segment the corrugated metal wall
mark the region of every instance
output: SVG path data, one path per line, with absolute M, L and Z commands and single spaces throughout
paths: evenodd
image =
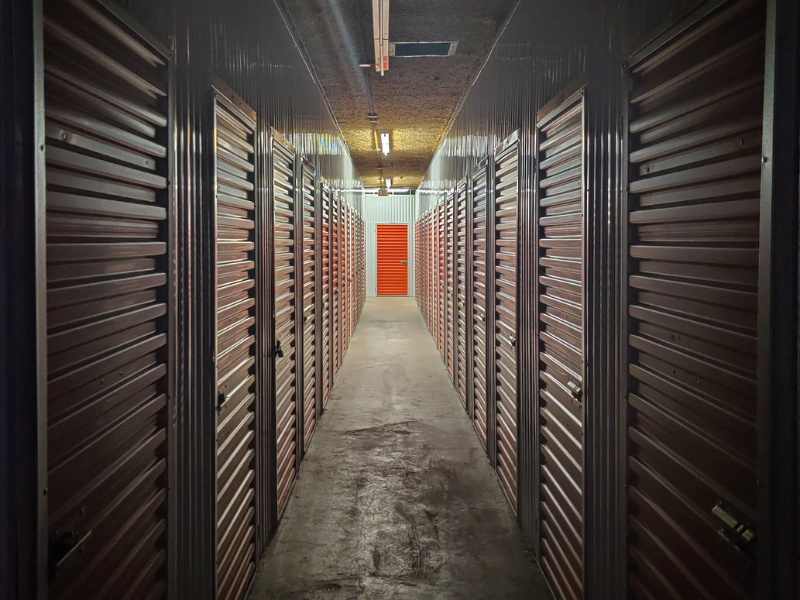
M 377 295 L 377 243 L 376 228 L 377 224 L 407 224 L 409 229 L 409 253 L 408 264 L 409 296 L 415 296 L 414 284 L 415 280 L 414 263 L 414 239 L 415 195 L 392 195 L 386 196 L 364 195 L 364 209 L 362 213 L 366 226 L 367 278 L 367 295 L 371 297 Z
M 272 224 L 268 178 L 272 167 L 268 149 L 275 128 L 357 212 L 362 206 L 359 177 L 332 113 L 276 2 L 199 0 L 136 1 L 90 0 L 85 2 L 48 3 L 48 10 L 64 11 L 70 19 L 79 19 L 74 7 L 97 7 L 103 23 L 113 23 L 113 33 L 90 42 L 112 47 L 140 37 L 162 47 L 166 65 L 157 82 L 167 90 L 169 127 L 164 127 L 165 166 L 159 168 L 170 196 L 162 230 L 164 254 L 169 255 L 168 292 L 162 295 L 169 307 L 159 326 L 168 331 L 159 359 L 165 363 L 169 405 L 159 423 L 168 432 L 158 454 L 167 463 L 162 485 L 169 490 L 167 502 L 158 515 L 166 521 L 166 531 L 155 530 L 165 563 L 149 563 L 167 585 L 151 595 L 166 593 L 172 598 L 213 598 L 217 564 L 215 431 L 217 427 L 215 345 L 217 316 L 210 308 L 215 282 L 214 238 L 215 200 L 215 136 L 212 82 L 222 82 L 227 100 L 248 106 L 255 113 L 253 195 L 243 206 L 258 213 L 254 235 L 247 234 L 254 255 L 256 314 L 251 328 L 262 363 L 255 396 L 255 429 L 267 433 L 256 437 L 256 469 L 255 532 L 256 557 L 260 556 L 277 522 L 277 500 L 269 482 L 274 480 L 276 459 L 270 433 L 274 432 L 272 297 Z M 48 549 L 46 456 L 47 390 L 39 389 L 39 408 L 29 401 L 48 361 L 44 314 L 46 286 L 44 219 L 44 154 L 19 146 L 19 140 L 33 140 L 45 150 L 41 109 L 44 104 L 42 50 L 41 0 L 34 0 L 32 14 L 24 3 L 2 4 L 3 132 L 3 182 L 10 182 L 8 152 L 31 151 L 12 172 L 25 179 L 14 183 L 15 194 L 2 194 L 28 202 L 16 213 L 15 231 L 26 234 L 26 259 L 16 261 L 30 279 L 15 276 L 16 296 L 24 297 L 22 286 L 39 301 L 39 313 L 19 320 L 19 332 L 4 333 L 3 340 L 17 340 L 17 333 L 26 337 L 14 354 L 28 363 L 13 370 L 30 378 L 19 382 L 18 397 L 28 399 L 27 413 L 7 419 L 4 384 L 0 431 L 11 427 L 28 446 L 12 448 L 14 460 L 7 458 L 7 436 L 2 437 L 0 480 L 25 486 L 15 497 L 32 511 L 18 522 L 25 539 L 14 543 L 26 567 L 37 555 L 39 572 L 33 577 L 22 567 L 13 569 L 27 579 L 19 589 L 21 598 L 46 597 Z M 17 92 L 23 127 L 6 140 L 6 98 Z M 5 553 L 7 500 L 0 495 L 2 564 L 11 564 Z M 95 576 L 83 598 L 106 597 Z M 65 541 L 90 539 L 83 528 L 76 526 Z M 11 60 L 26 78 L 8 79 Z M 4 209 L 2 241 L 24 246 L 7 234 Z M 0 301 L 4 308 L 8 289 L 3 269 Z M 25 470 L 25 476 L 6 473 L 9 463 Z M 59 30 L 65 40 L 75 44 L 74 35 Z M 353 327 L 358 313 L 356 302 L 351 306 Z M 137 77 L 121 69 L 122 76 L 139 83 Z M 133 129 L 138 114 L 125 121 Z M 137 551 L 128 544 L 120 553 Z M 12 38 L 7 31 L 27 32 Z M 0 354 L 4 373 L 8 359 Z M 136 111 L 122 101 L 123 110 Z M 18 596 L 1 591 L 2 598 Z
M 585 333 L 586 381 L 583 387 L 585 428 L 580 435 L 585 451 L 581 475 L 584 482 L 582 532 L 583 573 L 578 573 L 586 597 L 624 597 L 629 563 L 625 545 L 629 510 L 624 501 L 629 472 L 624 449 L 626 402 L 620 390 L 628 357 L 620 342 L 625 315 L 620 307 L 623 274 L 619 263 L 628 257 L 623 219 L 626 210 L 624 129 L 629 80 L 625 62 L 634 52 L 695 11 L 700 19 L 725 4 L 724 0 L 618 0 L 601 4 L 584 0 L 567 0 L 558 3 L 520 2 L 464 102 L 417 191 L 416 216 L 424 215 L 448 191 L 515 130 L 520 131 L 519 297 L 533 299 L 542 276 L 535 259 L 540 240 L 536 220 L 537 151 L 535 147 L 537 115 L 548 104 L 558 105 L 583 86 L 586 90 L 584 140 L 586 148 L 585 193 Z M 518 519 L 539 556 L 540 499 L 537 492 L 541 467 L 539 392 L 535 369 L 523 366 L 537 364 L 540 341 L 534 300 L 518 306 L 519 414 Z M 784 14 L 767 27 L 767 99 L 783 85 L 774 83 L 769 60 L 770 43 L 784 44 L 784 57 L 796 57 L 797 3 L 763 0 L 771 15 Z M 797 76 L 787 59 L 781 77 L 788 80 L 776 105 L 786 102 L 786 112 L 796 115 L 797 86 L 788 91 Z M 764 550 L 760 539 L 758 569 L 767 575 L 781 554 Z M 769 166 L 762 170 L 762 204 L 776 201 L 779 194 L 771 188 Z M 771 448 L 769 426 L 772 407 L 763 407 L 759 443 Z M 767 363 L 759 369 L 761 403 L 772 403 L 777 396 L 760 377 L 774 366 Z M 760 280 L 759 301 L 768 303 L 763 315 L 774 314 L 775 299 L 763 285 L 768 275 Z M 770 328 L 759 326 L 759 355 L 776 343 Z M 765 146 L 772 140 L 772 112 L 764 108 Z M 772 499 L 759 505 L 759 523 L 769 522 Z M 777 262 L 762 239 L 761 265 Z M 777 467 L 762 461 L 760 476 L 766 476 Z M 796 443 L 796 435 L 783 431 L 782 440 Z M 784 152 L 797 152 L 796 142 L 791 150 L 784 141 Z M 429 299 L 424 297 L 421 307 L 428 310 Z M 670 33 L 678 36 L 685 24 Z M 786 235 L 788 247 L 797 243 Z M 762 163 L 772 164 L 766 152 Z M 762 597 L 778 597 L 773 591 Z M 783 403 L 783 414 L 790 417 Z

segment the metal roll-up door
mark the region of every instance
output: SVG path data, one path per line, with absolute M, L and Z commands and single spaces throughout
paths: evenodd
M 217 598 L 241 598 L 255 569 L 255 447 L 256 361 L 255 208 L 255 116 L 251 111 L 235 106 L 219 92 L 215 92 L 215 257 L 216 370 L 217 384 L 216 470 L 217 474 Z
M 435 304 L 436 300 L 434 282 L 435 271 L 433 261 L 435 253 L 434 221 L 435 213 L 434 209 L 430 209 L 427 216 L 426 223 L 426 263 L 427 313 L 427 320 L 429 329 L 435 340 Z
M 302 412 L 304 420 L 303 437 L 304 437 L 304 452 L 316 428 L 317 360 L 316 316 L 316 299 L 318 280 L 316 269 L 316 242 L 315 182 L 316 172 L 315 166 L 303 159 L 302 166 L 302 223 L 303 237 L 302 244 L 303 320 L 303 358 L 304 364 L 303 407 Z
M 420 222 L 418 219 L 414 225 L 414 247 L 415 285 L 415 298 L 419 308 L 422 312 L 422 299 L 420 281 L 421 239 Z
M 583 286 L 585 278 L 584 217 L 585 162 L 583 93 L 581 90 L 540 118 L 537 127 L 537 188 L 536 219 L 538 230 L 538 271 L 537 294 L 539 395 L 540 465 L 540 559 L 543 570 L 555 592 L 562 598 L 582 598 L 583 564 L 583 413 L 585 308 Z
M 348 308 L 348 287 L 347 282 L 349 275 L 349 239 L 347 230 L 348 210 L 348 206 L 343 200 L 340 204 L 339 215 L 339 247 L 340 251 L 339 264 L 340 291 L 339 294 L 340 318 L 340 328 L 339 347 L 340 365 L 343 361 L 347 348 L 349 327 Z
M 629 153 L 627 320 L 627 495 L 628 587 L 631 598 L 751 598 L 755 592 L 757 520 L 757 378 L 759 217 L 766 2 L 728 2 L 632 62 L 628 130 Z
M 461 181 L 458 186 L 456 194 L 456 255 L 457 265 L 456 269 L 457 323 L 456 329 L 457 349 L 457 371 L 455 381 L 458 394 L 463 406 L 467 409 L 467 358 L 468 354 L 467 337 L 468 312 L 467 293 L 467 253 L 468 249 L 467 230 L 467 186 L 466 181 Z
M 321 187 L 321 201 L 322 237 L 321 242 L 322 262 L 322 337 L 321 341 L 322 359 L 322 387 L 323 407 L 327 404 L 332 384 L 333 377 L 332 350 L 331 346 L 332 332 L 332 288 L 331 223 L 331 196 L 329 186 L 325 182 Z
M 429 272 L 431 295 L 431 331 L 438 349 L 440 347 L 438 333 L 438 227 L 438 206 L 434 206 L 431 211 L 430 220 L 430 241 Z
M 432 283 L 432 252 L 433 236 L 432 223 L 433 215 L 432 208 L 426 214 L 424 227 L 426 241 L 425 256 L 425 267 L 426 279 L 425 283 L 426 293 L 426 320 L 430 332 L 433 336 L 433 311 L 432 306 L 434 302 L 434 297 Z
M 298 387 L 297 374 L 297 304 L 302 297 L 297 287 L 297 250 L 294 164 L 295 158 L 293 148 L 274 131 L 272 143 L 274 234 L 274 266 L 275 374 L 275 404 L 278 512 L 282 511 L 288 499 L 289 492 L 296 475 L 298 447 L 297 396 Z
M 486 343 L 487 298 L 486 287 L 486 262 L 487 250 L 486 246 L 487 226 L 487 169 L 485 165 L 473 174 L 473 230 L 471 242 L 472 262 L 472 306 L 473 346 L 470 359 L 473 364 L 474 426 L 484 447 L 487 447 L 487 389 L 486 374 L 487 370 Z
M 447 364 L 451 380 L 455 383 L 456 372 L 455 343 L 455 282 L 454 278 L 455 266 L 455 191 L 448 195 L 445 212 L 446 226 L 446 234 L 445 257 L 446 262 L 445 275 L 446 316 Z
M 97 4 L 75 0 L 68 2 L 47 2 L 43 16 L 46 156 L 47 326 L 47 475 L 49 599 L 164 598 L 167 590 L 167 466 L 170 383 L 169 364 L 174 345 L 168 326 L 176 307 L 168 242 L 173 224 L 168 176 L 170 171 L 169 72 L 165 51 L 150 44 L 146 36 Z
M 346 281 L 347 287 L 348 309 L 348 327 L 347 346 L 349 349 L 349 343 L 352 338 L 354 327 L 355 312 L 354 308 L 355 290 L 353 284 L 355 280 L 355 247 L 354 226 L 353 211 L 352 207 L 348 206 L 347 219 L 348 253 L 348 277 Z
M 338 192 L 334 190 L 331 199 L 331 238 L 332 242 L 331 255 L 331 279 L 332 283 L 331 296 L 331 321 L 332 325 L 331 344 L 333 364 L 333 369 L 331 385 L 333 385 L 341 363 L 341 350 L 340 346 L 341 324 L 340 306 L 341 262 L 341 254 L 339 221 L 340 205 Z
M 515 510 L 517 497 L 517 419 L 518 415 L 517 394 L 517 287 L 518 179 L 518 137 L 516 132 L 497 149 L 495 163 L 494 227 L 495 263 L 494 292 L 495 330 L 494 359 L 496 363 L 495 371 L 497 452 L 496 467 L 502 484 Z
M 425 301 L 426 289 L 424 284 L 425 278 L 424 236 L 425 238 L 423 217 L 420 217 L 417 226 L 417 230 L 415 239 L 417 246 L 417 253 L 415 260 L 416 295 L 420 305 L 420 310 L 424 319 L 426 314 L 425 305 Z
M 446 361 L 447 354 L 446 321 L 446 225 L 445 205 L 446 200 L 443 198 L 437 208 L 437 291 L 438 297 L 437 310 L 438 328 L 437 328 L 440 352 L 442 358 Z

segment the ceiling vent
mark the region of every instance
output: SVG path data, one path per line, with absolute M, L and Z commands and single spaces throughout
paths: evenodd
M 389 44 L 389 55 L 392 57 L 401 57 L 405 58 L 418 57 L 434 57 L 451 56 L 455 53 L 458 43 L 457 41 L 439 41 L 437 42 L 393 42 Z

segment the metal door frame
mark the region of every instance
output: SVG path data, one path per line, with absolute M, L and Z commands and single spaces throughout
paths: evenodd
M 495 189 L 496 169 L 495 154 L 492 150 L 487 156 L 486 171 L 486 321 L 486 391 L 487 413 L 487 451 L 491 465 L 496 469 L 497 463 L 496 397 L 496 300 L 495 296 L 496 276 L 496 254 Z
M 270 526 L 268 530 L 270 538 L 275 531 L 288 502 L 279 510 L 278 501 L 277 458 L 278 454 L 277 447 L 276 395 L 277 389 L 275 382 L 276 372 L 274 368 L 277 359 L 275 333 L 276 323 L 275 304 L 275 285 L 274 260 L 275 255 L 274 230 L 274 143 L 280 144 L 293 155 L 295 169 L 298 158 L 293 145 L 279 132 L 271 126 L 269 132 L 269 161 L 268 165 L 269 199 L 268 211 L 269 225 L 269 246 L 272 268 L 268 269 L 268 275 L 270 284 L 269 295 L 272 310 L 269 329 L 269 344 L 266 348 L 272 367 L 268 413 L 269 417 L 270 429 L 265 433 L 268 439 L 269 481 L 264 483 L 270 487 L 268 494 L 269 500 Z M 297 285 L 297 267 L 296 262 L 297 240 L 295 236 L 295 286 Z M 294 199 L 296 204 L 296 179 L 293 172 L 295 194 Z M 287 492 L 287 498 L 291 495 L 294 481 Z M 295 235 L 296 237 L 296 207 L 295 205 Z M 295 343 L 297 344 L 297 332 L 295 332 Z M 297 404 L 297 387 L 295 392 Z M 295 330 L 298 323 L 295 319 Z
M 466 410 L 470 420 L 473 424 L 475 419 L 474 392 L 474 361 L 472 360 L 474 328 L 473 302 L 474 298 L 473 288 L 474 284 L 472 250 L 471 246 L 474 235 L 473 204 L 473 169 L 469 169 L 465 180 L 466 190 L 465 257 L 466 271 L 465 275 L 466 325 L 466 383 L 467 405 Z
M 497 162 L 496 157 L 502 154 L 515 143 L 517 144 L 517 174 L 516 239 L 516 251 L 515 284 L 516 288 L 514 329 L 515 333 L 514 349 L 516 373 L 516 387 L 515 391 L 517 404 L 516 409 L 516 453 L 515 480 L 517 501 L 513 503 L 515 507 L 515 512 L 518 516 L 520 497 L 519 491 L 520 435 L 520 379 L 519 375 L 520 367 L 519 353 L 520 275 L 519 243 L 520 237 L 520 220 L 519 216 L 521 203 L 520 198 L 521 193 L 520 176 L 521 161 L 520 144 L 520 129 L 512 133 L 496 147 L 493 153 L 493 171 L 495 175 L 492 182 L 493 196 L 493 233 L 495 238 L 493 244 L 493 256 L 496 260 L 496 218 L 494 214 L 496 195 L 496 170 Z M 495 460 L 494 465 L 496 469 L 496 437 L 497 433 L 496 420 L 496 382 L 497 372 L 496 363 L 497 359 L 495 346 L 493 358 L 495 365 L 494 373 L 495 385 L 494 405 L 495 423 Z M 493 319 L 496 319 L 496 306 L 493 310 Z M 496 289 L 493 289 L 493 295 L 496 304 Z M 493 274 L 493 281 L 496 285 L 496 278 Z M 494 331 L 494 337 L 496 342 L 496 331 Z M 501 484 L 501 487 L 505 494 L 505 489 Z
M 304 236 L 304 186 L 303 167 L 307 161 L 305 157 L 295 150 L 293 175 L 294 183 L 294 235 L 295 301 L 295 353 L 296 403 L 295 410 L 297 443 L 295 457 L 295 466 L 297 475 L 305 452 L 305 413 L 304 409 L 305 397 L 305 363 L 304 290 L 305 282 L 303 260 Z
M 213 193 L 210 216 L 212 223 L 211 250 L 208 255 L 212 264 L 213 282 L 209 304 L 214 325 L 212 329 L 213 367 L 210 371 L 214 378 L 214 392 L 211 399 L 214 417 L 213 455 L 214 459 L 213 502 L 214 527 L 211 534 L 215 568 L 213 574 L 215 597 L 218 592 L 218 500 L 218 493 L 217 432 L 219 407 L 218 400 L 218 322 L 217 318 L 218 310 L 218 201 L 217 197 L 218 183 L 217 131 L 218 127 L 216 112 L 217 104 L 221 105 L 244 124 L 252 127 L 254 147 L 253 162 L 256 169 L 253 174 L 254 184 L 253 198 L 256 204 L 254 211 L 254 238 L 257 244 L 263 233 L 258 230 L 263 213 L 259 213 L 258 182 L 258 115 L 243 99 L 218 78 L 214 76 L 211 86 L 213 137 L 212 171 Z M 263 297 L 259 299 L 261 272 L 265 265 L 259 258 L 258 248 L 254 248 L 255 272 L 254 276 L 255 284 L 254 293 L 256 322 L 254 326 L 257 337 L 254 347 L 256 379 L 254 387 L 256 395 L 254 424 L 256 431 L 254 442 L 254 525 L 253 540 L 255 545 L 254 560 L 257 567 L 260 558 L 260 541 L 258 519 L 258 503 L 263 492 L 260 477 L 260 461 L 258 446 L 259 397 L 264 390 L 264 368 L 260 328 L 259 315 L 263 314 Z M 247 589 L 252 585 L 252 577 Z
M 323 389 L 324 352 L 322 347 L 323 339 L 323 325 L 326 317 L 324 311 L 323 301 L 324 293 L 323 250 L 323 211 L 322 188 L 324 178 L 315 170 L 314 191 L 314 215 L 315 245 L 315 272 L 317 279 L 316 283 L 317 287 L 315 298 L 315 333 L 317 344 L 318 359 L 315 364 L 315 375 L 317 382 L 315 400 L 317 421 L 321 417 L 323 410 L 324 395 L 328 391 Z
M 538 560 L 541 555 L 541 512 L 539 508 L 541 500 L 541 460 L 540 456 L 541 440 L 539 421 L 539 398 L 540 390 L 539 357 L 540 304 L 539 299 L 541 269 L 539 261 L 540 256 L 539 245 L 540 235 L 539 216 L 541 195 L 540 188 L 539 148 L 541 127 L 561 115 L 567 109 L 580 102 L 581 108 L 582 145 L 581 154 L 581 200 L 582 204 L 581 241 L 582 284 L 581 289 L 582 315 L 581 347 L 582 353 L 582 387 L 584 391 L 581 397 L 582 437 L 580 441 L 584 466 L 581 473 L 581 499 L 582 503 L 581 526 L 582 553 L 581 558 L 581 587 L 586 598 L 586 575 L 587 553 L 586 546 L 587 470 L 587 452 L 591 445 L 587 431 L 587 399 L 586 390 L 590 389 L 587 379 L 589 374 L 588 345 L 590 340 L 588 332 L 590 308 L 587 289 L 592 285 L 590 263 L 588 259 L 587 234 L 590 230 L 589 215 L 586 204 L 589 197 L 587 172 L 588 168 L 587 125 L 586 107 L 587 86 L 580 77 L 567 86 L 540 109 L 536 116 L 534 143 L 534 155 L 533 192 L 534 200 L 532 225 L 535 231 L 534 277 L 533 286 L 535 299 L 533 358 L 536 369 L 534 381 L 535 421 L 535 455 L 534 464 L 535 472 L 534 503 L 536 507 L 536 538 L 534 542 L 534 552 Z
M 757 585 L 760 598 L 796 597 L 800 592 L 798 569 L 800 534 L 798 499 L 798 439 L 798 243 L 798 182 L 800 178 L 800 151 L 798 147 L 800 128 L 800 8 L 795 0 L 767 0 L 765 56 L 765 85 L 762 146 L 763 158 L 761 184 L 759 260 L 757 399 L 759 496 L 758 501 L 759 531 Z

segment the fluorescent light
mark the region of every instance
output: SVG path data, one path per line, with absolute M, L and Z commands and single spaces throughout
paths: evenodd
M 385 181 L 385 186 L 388 190 L 389 189 L 392 187 L 392 179 L 390 178 L 386 178 Z
M 373 36 L 376 72 L 379 72 L 383 76 L 388 67 L 389 61 L 389 0 L 372 0 Z
M 382 151 L 384 155 L 388 155 L 390 151 L 390 135 L 388 131 L 385 131 L 380 134 L 381 146 Z

